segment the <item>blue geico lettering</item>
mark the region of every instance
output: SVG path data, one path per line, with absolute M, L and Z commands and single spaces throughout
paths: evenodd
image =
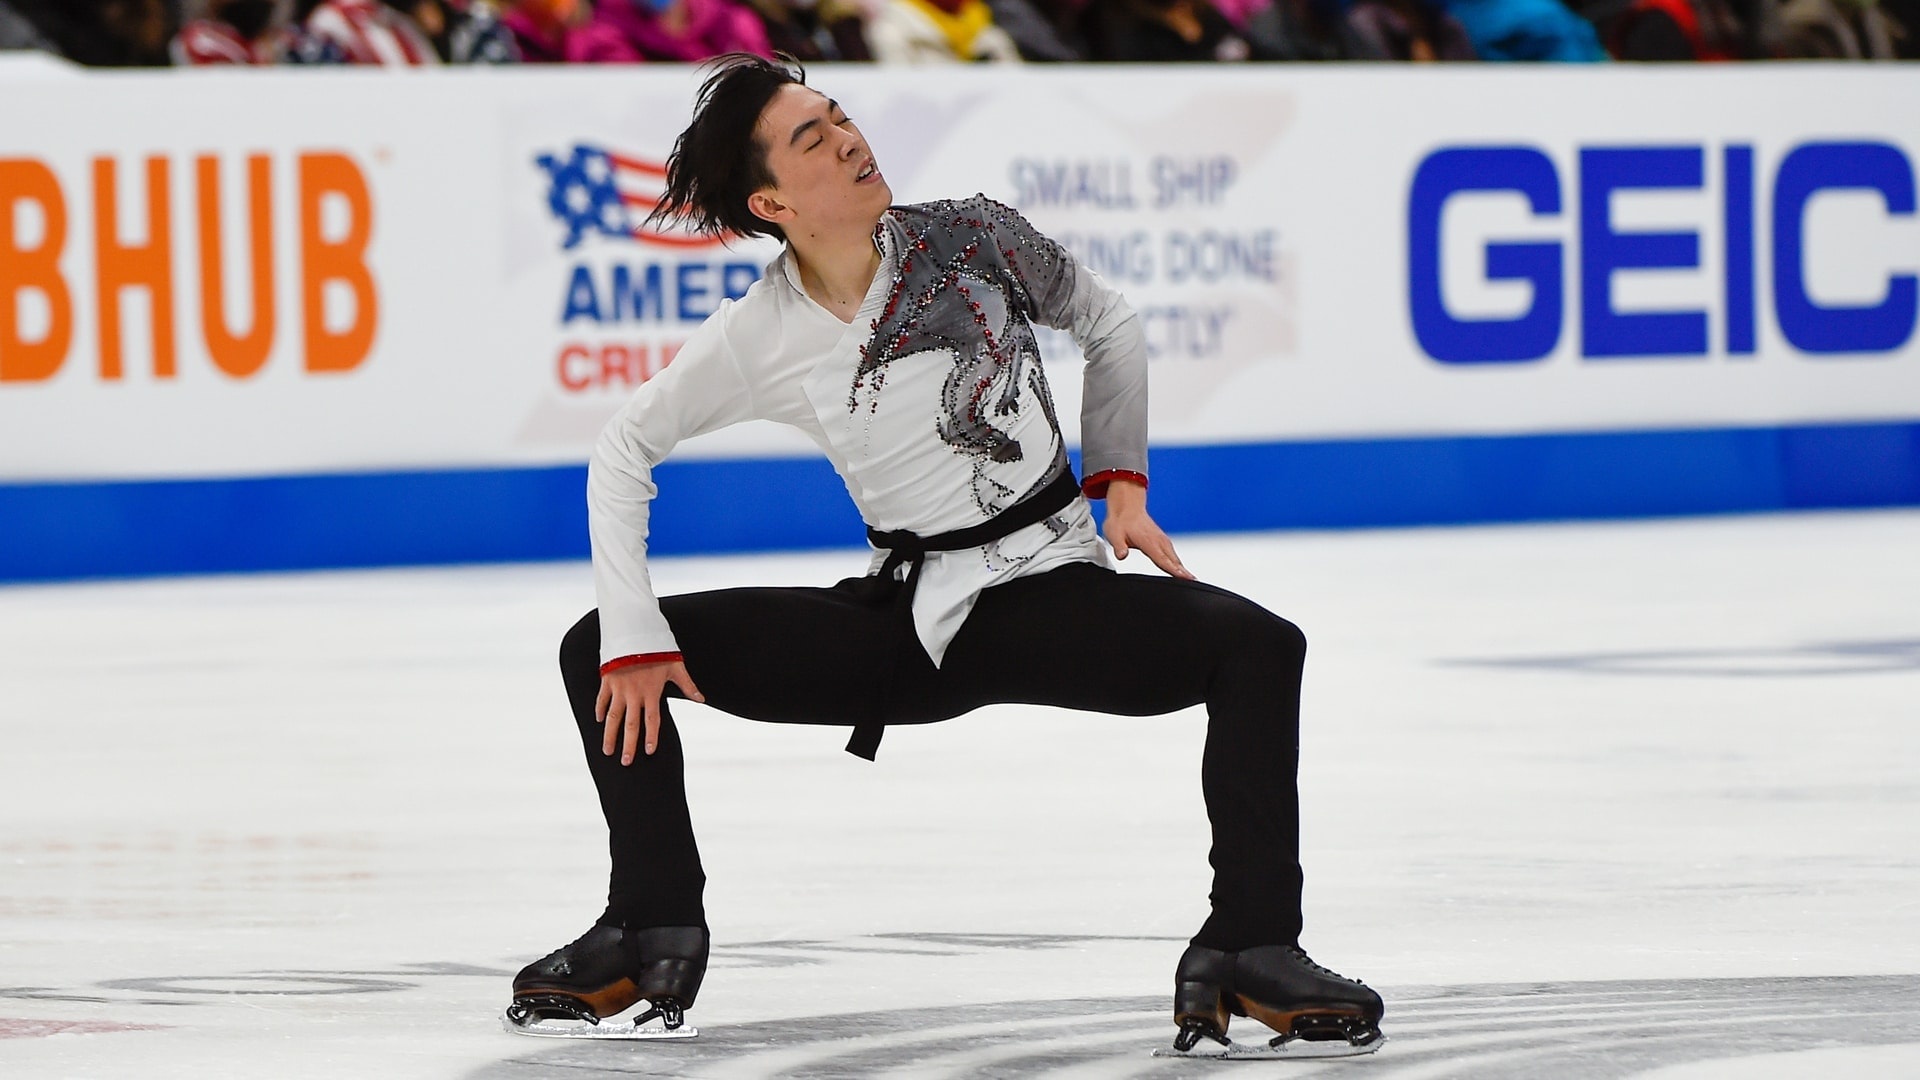
M 655 262 L 637 266 L 618 264 L 603 269 L 604 287 L 596 276 L 596 267 L 586 263 L 577 264 L 570 275 L 561 316 L 562 326 L 577 320 L 607 323 L 667 321 L 669 310 L 679 322 L 699 322 L 713 313 L 721 299 L 739 299 L 762 274 L 756 265 L 746 262 L 682 262 L 667 267 Z
M 1698 148 L 1610 148 L 1580 151 L 1580 181 L 1582 353 L 1587 356 L 1696 355 L 1707 351 L 1707 317 L 1704 311 L 1619 314 L 1611 305 L 1612 274 L 1623 269 L 1698 268 L 1700 262 L 1698 234 L 1692 232 L 1616 233 L 1609 218 L 1612 192 L 1625 189 L 1699 189 L 1703 182 L 1703 152 Z
M 1816 144 L 1798 147 L 1782 164 L 1776 176 L 1773 219 L 1774 251 L 1773 283 L 1781 332 L 1797 348 L 1812 353 L 1877 352 L 1898 349 L 1911 335 L 1920 298 L 1920 283 L 1913 274 L 1890 277 L 1886 296 L 1879 304 L 1853 307 L 1816 305 L 1807 294 L 1803 272 L 1804 211 L 1813 194 L 1822 190 L 1852 188 L 1878 191 L 1891 215 L 1912 215 L 1916 207 L 1915 179 L 1910 163 L 1897 148 L 1883 144 Z
M 1564 241 L 1553 238 L 1486 243 L 1484 272 L 1486 279 L 1526 281 L 1532 294 L 1527 310 L 1512 318 L 1461 318 L 1450 312 L 1443 295 L 1441 218 L 1448 199 L 1463 192 L 1515 192 L 1525 197 L 1534 218 L 1553 219 L 1561 214 L 1560 176 L 1550 157 L 1532 146 L 1445 147 L 1428 155 L 1415 171 L 1408 202 L 1408 300 L 1413 329 L 1422 348 L 1435 359 L 1453 365 L 1539 361 L 1558 347 L 1564 319 Z M 1697 146 L 1583 148 L 1579 154 L 1579 285 L 1582 353 L 1585 357 L 1696 356 L 1709 352 L 1708 312 L 1697 310 L 1620 312 L 1612 304 L 1613 275 L 1622 270 L 1698 268 L 1701 264 L 1698 232 L 1621 232 L 1611 221 L 1611 195 L 1620 190 L 1700 190 L 1704 185 L 1704 148 Z M 1806 208 L 1819 192 L 1850 189 L 1878 192 L 1890 217 L 1914 215 L 1916 202 L 1913 166 L 1898 148 L 1882 143 L 1805 143 L 1786 154 L 1775 175 L 1772 196 L 1772 281 L 1776 323 L 1789 345 L 1810 355 L 1896 351 L 1911 338 L 1920 309 L 1920 279 L 1912 274 L 1890 274 L 1884 296 L 1875 304 L 1819 305 L 1808 293 L 1804 268 Z M 1750 145 L 1722 147 L 1724 350 L 1731 356 L 1751 355 L 1755 348 L 1754 167 Z
M 1410 305 L 1416 336 L 1430 356 L 1448 363 L 1510 362 L 1536 360 L 1549 354 L 1558 342 L 1562 319 L 1562 257 L 1558 242 L 1488 243 L 1485 249 L 1485 275 L 1489 280 L 1518 279 L 1532 283 L 1531 308 L 1515 319 L 1458 319 L 1449 314 L 1442 296 L 1440 266 L 1440 224 L 1444 203 L 1455 193 L 1478 190 L 1514 190 L 1527 197 L 1534 216 L 1558 214 L 1561 208 L 1559 181 L 1552 162 L 1540 151 L 1527 147 L 1445 148 L 1426 157 L 1415 174 L 1409 207 Z

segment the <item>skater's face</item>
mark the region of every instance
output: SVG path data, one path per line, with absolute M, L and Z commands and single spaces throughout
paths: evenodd
M 866 237 L 893 198 L 862 133 L 836 102 L 801 84 L 782 85 L 761 114 L 755 136 L 764 149 L 773 183 L 749 196 L 748 207 L 756 216 L 779 225 L 790 239 L 818 239 L 850 234 Z

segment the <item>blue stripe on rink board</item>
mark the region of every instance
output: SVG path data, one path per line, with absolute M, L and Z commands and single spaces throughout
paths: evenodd
M 1367 527 L 1696 514 L 1920 504 L 1920 422 L 1786 427 L 1326 441 L 1155 448 L 1151 460 L 1154 513 L 1174 532 Z M 588 553 L 583 511 L 584 467 L 559 467 L 345 474 L 240 479 L 0 485 L 0 580 L 21 581 L 140 575 L 578 558 Z M 652 550 L 663 555 L 857 546 L 863 533 L 841 483 L 822 459 L 670 461 L 655 471 L 660 493 L 653 521 Z

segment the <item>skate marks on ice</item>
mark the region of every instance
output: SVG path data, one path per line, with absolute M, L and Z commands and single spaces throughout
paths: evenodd
M 169 1025 L 143 1024 L 108 1021 L 28 1019 L 0 1017 L 0 1039 L 48 1038 L 54 1036 L 165 1030 Z
M 1034 951 L 1080 947 L 1096 943 L 1137 942 L 1161 944 L 1183 944 L 1186 938 L 1161 936 L 998 933 L 900 932 L 875 934 L 835 940 L 799 939 L 771 940 L 731 944 L 713 953 L 710 968 L 788 967 L 830 963 L 856 956 L 911 956 L 934 957 L 971 955 L 996 950 Z
M 513 970 L 458 963 L 439 962 L 407 964 L 390 969 L 344 971 L 304 969 L 267 970 L 215 975 L 183 975 L 109 979 L 78 988 L 22 985 L 0 985 L 0 1001 L 54 1002 L 118 1007 L 155 1006 L 180 1008 L 211 1004 L 237 997 L 325 997 L 403 992 L 419 989 L 426 981 L 447 977 L 478 977 L 494 980 L 511 979 Z
M 613 1075 L 708 1078 L 970 1077 L 994 1078 L 1218 1077 L 1221 1069 L 1302 1076 L 1343 1071 L 1397 1080 L 1508 1080 L 1622 1078 L 1668 1069 L 1706 1077 L 1717 1060 L 1741 1061 L 1732 1075 L 1754 1075 L 1769 1056 L 1879 1048 L 1905 1066 L 1920 1067 L 1920 975 L 1888 976 L 1567 982 L 1388 989 L 1384 1028 L 1392 1042 L 1375 1055 L 1356 1059 L 1245 1064 L 1150 1056 L 1174 1034 L 1165 996 L 1014 1002 L 883 1011 L 709 1027 L 698 1041 L 637 1047 L 564 1042 L 467 1073 L 465 1080 L 510 1080 L 597 1072 Z M 1265 1029 L 1238 1019 L 1229 1033 L 1247 1040 Z
M 194 1007 L 239 997 L 325 997 L 398 993 L 420 990 L 438 979 L 451 977 L 510 980 L 525 957 L 510 957 L 499 967 L 456 962 L 419 962 L 364 969 L 269 969 L 217 974 L 182 974 L 109 979 L 81 986 L 0 985 L 0 1001 L 10 1000 L 115 1006 Z M 1113 942 L 1180 943 L 1184 938 L 1122 935 L 983 933 L 887 933 L 842 939 L 778 939 L 731 944 L 713 955 L 710 970 L 748 970 L 829 964 L 863 956 L 943 957 L 973 955 L 994 950 L 1050 950 Z
M 1920 640 L 1872 640 L 1805 644 L 1773 648 L 1684 649 L 1520 657 L 1446 659 L 1439 662 L 1444 666 L 1563 671 L 1583 674 L 1725 678 L 1786 678 L 1920 672 Z

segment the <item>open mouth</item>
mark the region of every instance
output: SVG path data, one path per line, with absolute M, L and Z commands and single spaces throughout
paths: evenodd
M 856 183 L 867 181 L 877 175 L 877 164 L 870 159 L 865 165 L 857 174 L 855 178 Z

